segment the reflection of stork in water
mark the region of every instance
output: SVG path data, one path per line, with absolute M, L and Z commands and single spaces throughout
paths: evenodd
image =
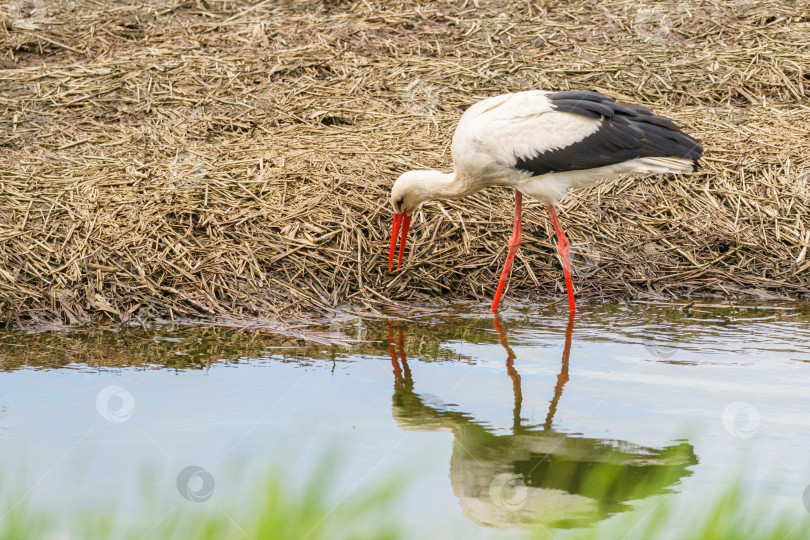
M 521 378 L 515 367 L 516 355 L 508 343 L 506 333 L 499 318 L 493 320 L 498 341 L 506 351 L 506 370 L 512 382 L 514 398 L 512 434 L 498 435 L 470 415 L 446 405 L 436 396 L 415 394 L 413 380 L 407 359 L 404 333 L 399 326 L 396 344 L 393 329 L 389 322 L 389 350 L 394 372 L 393 416 L 404 429 L 423 431 L 451 431 L 455 436 L 450 468 L 451 484 L 465 514 L 476 523 L 502 528 L 522 527 L 537 523 L 555 527 L 584 526 L 628 508 L 627 501 L 667 491 L 680 479 L 690 474 L 688 467 L 697 463 L 693 447 L 686 442 L 662 448 L 642 447 L 629 442 L 569 435 L 551 428 L 568 375 L 568 370 L 573 328 L 573 314 L 566 327 L 562 363 L 544 425 L 526 425 L 521 418 L 522 397 Z M 604 472 L 599 486 L 594 484 L 594 471 Z

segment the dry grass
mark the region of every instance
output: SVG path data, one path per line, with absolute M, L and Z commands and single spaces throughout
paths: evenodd
M 461 111 L 480 98 L 523 89 L 597 89 L 615 97 L 642 103 L 679 121 L 706 146 L 705 169 L 690 177 L 628 178 L 574 193 L 559 211 L 574 248 L 575 282 L 579 296 L 808 293 L 810 288 L 810 20 L 805 2 L 767 1 L 596 2 L 502 1 L 388 2 L 286 2 L 14 0 L 0 26 L 0 308 L 8 323 L 169 318 L 289 319 L 306 312 L 440 296 L 491 297 L 511 225 L 511 193 L 492 189 L 462 201 L 428 204 L 414 220 L 404 271 L 394 278 L 385 271 L 391 212 L 386 195 L 397 174 L 411 167 L 451 167 L 448 144 Z M 546 294 L 564 289 L 551 228 L 541 206 L 529 205 L 521 248 L 507 295 Z

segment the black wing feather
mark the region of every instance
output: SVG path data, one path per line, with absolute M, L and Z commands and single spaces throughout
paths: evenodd
M 530 156 L 517 156 L 516 168 L 539 175 L 555 172 L 590 169 L 619 163 L 642 157 L 676 157 L 693 160 L 697 170 L 697 160 L 702 156 L 703 148 L 697 140 L 686 134 L 669 118 L 658 116 L 643 106 L 618 102 L 598 92 L 586 91 L 564 91 L 546 95 L 555 110 L 602 120 L 599 129 L 581 141 L 562 148 L 549 150 Z
M 583 115 L 598 119 L 604 116 L 610 118 L 614 117 L 614 107 L 609 103 L 604 103 L 571 99 L 554 100 L 555 110 Z

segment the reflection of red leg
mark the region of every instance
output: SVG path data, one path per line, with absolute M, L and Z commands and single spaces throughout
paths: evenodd
M 572 313 L 576 311 L 570 265 L 570 257 L 569 242 L 562 228 L 554 208 L 550 204 L 547 207 L 558 241 L 558 250 L 560 254 L 562 262 L 569 304 L 569 309 Z
M 397 324 L 398 334 L 398 338 L 395 344 L 393 328 L 391 321 L 389 319 L 388 323 L 389 335 L 388 333 L 389 346 L 389 353 L 393 367 L 395 391 L 399 386 L 407 390 L 411 390 L 413 386 L 412 375 L 407 360 L 404 341 L 404 334 L 399 321 Z
M 575 314 L 574 312 L 570 312 L 567 326 L 565 334 L 565 342 L 562 357 L 562 364 L 561 371 L 558 376 L 557 383 L 554 390 L 554 395 L 550 404 L 549 409 L 543 429 L 550 430 L 552 426 L 554 416 L 565 385 L 569 379 L 569 360 L 572 341 L 572 336 Z
M 513 383 L 514 404 L 513 413 L 513 433 L 517 433 L 520 427 L 520 417 L 522 402 L 521 379 L 520 375 L 514 367 L 514 363 L 516 356 L 512 348 L 508 345 L 506 333 L 502 326 L 499 315 L 495 315 L 493 319 L 493 324 L 497 333 L 499 342 L 503 347 L 507 353 L 506 366 L 507 372 Z
M 516 189 L 515 194 L 515 213 L 513 227 L 513 231 L 508 244 L 509 249 L 494 299 L 491 308 L 491 312 L 496 312 L 499 304 L 500 299 L 510 272 L 513 260 L 522 239 L 522 193 Z
M 390 320 L 388 321 L 389 335 L 388 337 L 389 341 L 389 354 L 391 358 L 393 368 L 395 383 L 395 389 L 397 385 L 402 383 L 402 370 L 400 366 L 398 361 L 397 356 L 396 346 L 394 342 L 393 330 L 392 325 Z
M 404 373 L 404 378 L 406 383 L 411 382 L 411 374 L 407 359 L 404 340 L 404 334 L 402 328 L 398 322 L 398 342 L 400 357 L 401 362 Z

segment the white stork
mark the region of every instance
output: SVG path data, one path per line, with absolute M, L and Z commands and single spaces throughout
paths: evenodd
M 598 92 L 586 91 L 549 92 L 536 90 L 500 95 L 476 103 L 463 114 L 452 140 L 453 173 L 444 173 L 433 170 L 413 170 L 400 175 L 392 188 L 391 197 L 394 213 L 389 263 L 391 269 L 401 228 L 401 243 L 397 265 L 399 271 L 412 214 L 424 201 L 440 199 L 457 199 L 474 193 L 488 186 L 507 186 L 515 189 L 515 211 L 513 232 L 508 243 L 508 253 L 491 309 L 496 311 L 517 250 L 521 242 L 522 194 L 532 197 L 546 204 L 558 241 L 558 250 L 562 260 L 570 311 L 576 312 L 570 269 L 569 245 L 553 206 L 564 195 L 569 187 L 584 187 L 601 178 L 609 178 L 628 173 L 693 173 L 697 168 L 703 149 L 697 140 L 683 133 L 671 119 L 655 115 L 643 106 L 621 103 Z

